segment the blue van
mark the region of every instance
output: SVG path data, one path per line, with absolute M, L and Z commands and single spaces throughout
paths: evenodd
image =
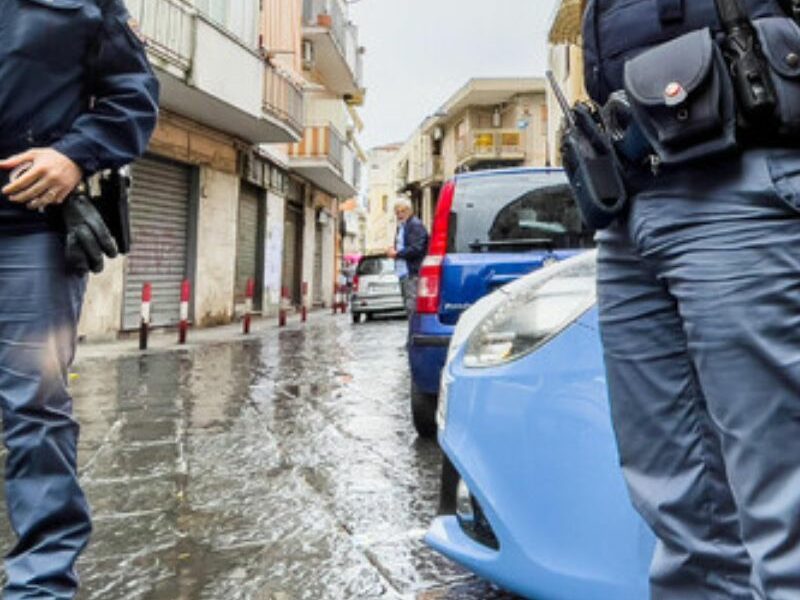
M 435 437 L 437 429 L 435 419 L 440 380 L 451 336 L 460 315 L 476 301 L 500 287 L 543 266 L 565 259 L 594 244 L 592 233 L 584 228 L 562 169 L 515 168 L 458 174 L 443 186 L 438 200 L 428 252 L 420 271 L 417 310 L 410 325 L 409 359 L 411 372 L 411 403 L 414 426 L 421 437 Z

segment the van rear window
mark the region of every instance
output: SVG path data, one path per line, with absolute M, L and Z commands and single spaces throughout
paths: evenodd
M 593 234 L 584 228 L 570 189 L 563 174 L 545 173 L 519 173 L 465 178 L 458 181 L 449 226 L 448 251 L 453 253 L 516 252 L 540 248 L 563 249 L 589 247 L 593 246 Z

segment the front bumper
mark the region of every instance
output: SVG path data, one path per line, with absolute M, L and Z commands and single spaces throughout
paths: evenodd
M 621 474 L 607 403 L 601 353 L 597 332 L 577 323 L 533 354 L 505 366 L 491 369 L 465 369 L 458 354 L 447 368 L 453 379 L 448 388 L 446 427 L 439 435 L 440 445 L 480 505 L 500 546 L 494 551 L 468 536 L 454 515 L 438 517 L 425 539 L 433 548 L 485 578 L 523 596 L 546 600 L 595 600 L 599 598 L 638 600 L 648 597 L 647 574 L 653 547 L 653 536 L 631 506 Z

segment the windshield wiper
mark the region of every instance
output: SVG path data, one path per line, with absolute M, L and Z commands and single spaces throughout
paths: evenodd
M 471 250 L 479 250 L 497 248 L 515 248 L 519 247 L 530 248 L 544 248 L 552 251 L 554 247 L 554 240 L 547 238 L 519 238 L 521 239 L 499 240 L 483 240 L 485 241 L 475 240 L 468 245 Z

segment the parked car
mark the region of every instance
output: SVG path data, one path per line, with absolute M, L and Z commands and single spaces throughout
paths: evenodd
M 417 312 L 412 319 L 409 358 L 411 373 L 411 405 L 414 424 L 421 437 L 433 437 L 436 433 L 435 414 L 441 373 L 452 333 L 462 312 L 482 297 L 500 287 L 547 264 L 560 261 L 575 254 L 578 250 L 592 245 L 592 236 L 583 227 L 565 176 L 560 169 L 517 168 L 460 174 L 443 186 L 438 202 L 427 256 L 421 268 L 418 292 Z
M 439 442 L 446 456 L 440 516 L 433 523 L 425 539 L 433 548 L 483 577 L 514 593 L 539 600 L 641 600 L 648 597 L 648 570 L 654 546 L 654 537 L 631 505 L 623 479 L 611 423 L 597 319 L 595 284 L 596 252 L 588 252 L 528 276 L 482 300 L 462 317 L 453 337 L 443 378 L 439 411 Z
M 363 257 L 359 260 L 353 280 L 353 287 L 351 297 L 351 315 L 354 323 L 359 323 L 363 314 L 369 319 L 378 314 L 405 312 L 404 304 L 399 279 L 395 272 L 395 260 L 384 255 L 372 255 Z

